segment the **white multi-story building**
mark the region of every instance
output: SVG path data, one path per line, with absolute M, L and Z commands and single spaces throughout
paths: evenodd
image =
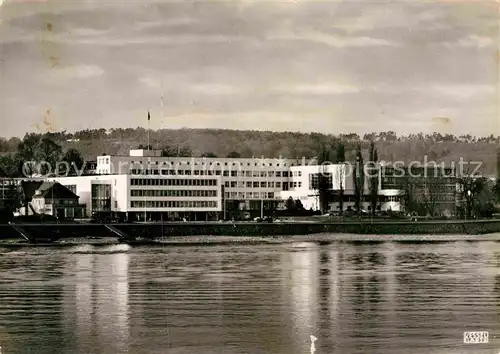
M 96 212 L 109 212 L 120 215 L 129 220 L 164 220 L 182 217 L 205 220 L 212 214 L 222 212 L 222 202 L 220 176 L 173 176 L 116 174 L 110 175 L 82 176 L 53 178 L 81 197 L 80 202 L 87 204 L 87 214 L 91 215 Z
M 161 151 L 153 150 L 131 150 L 129 156 L 119 156 L 105 155 L 97 157 L 96 173 L 100 175 L 106 175 L 123 174 L 133 176 L 149 176 L 160 179 L 175 176 L 182 178 L 199 179 L 216 177 L 220 179 L 221 195 L 223 200 L 222 211 L 227 215 L 237 211 L 268 210 L 274 205 L 282 201 L 281 192 L 290 190 L 290 167 L 306 163 L 305 159 L 301 162 L 295 159 L 269 158 L 218 158 L 196 157 L 167 157 L 161 156 Z
M 317 165 L 315 160 L 307 160 L 258 158 L 161 157 L 161 150 L 131 150 L 129 156 L 118 156 L 108 155 L 98 156 L 94 176 L 65 177 L 53 178 L 73 191 L 81 197 L 80 202 L 87 204 L 87 213 L 106 210 L 131 215 L 133 220 L 159 218 L 170 219 L 173 214 L 199 219 L 218 213 L 217 217 L 228 218 L 244 213 L 265 214 L 270 210 L 284 207 L 287 199 L 300 200 L 305 209 L 320 210 L 318 186 L 320 173 L 327 173 L 329 189 L 336 196 L 330 205 L 330 210 L 337 210 L 339 206 L 337 192 L 342 188 L 344 192 L 344 209 L 354 206 L 352 170 L 348 164 Z M 382 191 L 379 179 L 379 194 L 383 200 L 382 209 L 398 210 L 399 191 Z M 365 178 L 364 196 L 368 195 L 369 186 L 368 178 Z M 363 207 L 367 207 L 369 203 L 366 197 L 362 202 Z

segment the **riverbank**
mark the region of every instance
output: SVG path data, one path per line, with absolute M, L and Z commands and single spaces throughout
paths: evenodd
M 323 234 L 272 236 L 267 237 L 255 236 L 246 236 L 242 237 L 234 236 L 179 236 L 150 239 L 143 239 L 139 238 L 133 241 L 126 242 L 130 246 L 181 246 L 216 245 L 239 244 L 253 245 L 272 244 L 295 244 L 299 247 L 306 246 L 311 243 L 352 242 L 375 243 L 385 242 L 406 243 L 428 243 L 463 242 L 500 242 L 500 233 L 480 235 L 370 235 L 348 234 Z M 33 245 L 19 239 L 5 240 L 0 240 L 0 248 L 13 249 L 17 249 L 25 247 L 58 247 L 66 249 L 86 245 L 90 245 L 104 252 L 110 252 L 107 248 L 121 245 L 125 245 L 117 238 L 82 238 L 61 240 L 50 243 L 42 243 Z M 119 249 L 120 252 L 124 252 L 129 249 Z
M 500 233 L 500 219 L 482 220 L 399 221 L 372 221 L 368 220 L 327 222 L 292 222 L 270 223 L 243 222 L 229 223 L 210 222 L 162 223 L 106 224 L 57 223 L 45 224 L 0 224 L 0 239 L 23 239 L 27 242 L 40 243 L 47 243 L 78 238 L 90 239 L 94 237 L 101 238 L 116 238 L 123 242 L 138 242 L 144 240 L 170 239 L 176 237 L 194 237 L 198 236 L 221 237 L 227 236 L 234 237 L 262 237 L 266 238 L 324 234 L 336 234 L 382 235 L 386 238 L 390 235 L 470 235 L 474 236 L 487 234 Z

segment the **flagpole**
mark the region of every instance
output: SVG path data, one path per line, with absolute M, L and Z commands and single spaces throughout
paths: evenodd
M 148 110 L 148 152 L 150 149 L 150 113 Z

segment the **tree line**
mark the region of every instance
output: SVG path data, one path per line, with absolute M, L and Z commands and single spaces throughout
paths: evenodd
M 160 149 L 164 156 L 240 157 L 263 156 L 271 157 L 279 151 L 309 152 L 301 156 L 317 158 L 319 165 L 325 162 L 340 163 L 353 160 L 355 168 L 353 179 L 355 206 L 356 211 L 360 214 L 365 190 L 365 173 L 360 173 L 365 165 L 378 162 L 387 153 L 383 151 L 387 141 L 401 141 L 402 137 L 397 137 L 394 132 L 365 134 L 362 139 L 357 134 L 345 134 L 337 136 L 314 133 L 309 134 L 199 129 L 169 130 L 156 131 L 157 136 L 149 146 L 137 142 L 141 140 L 137 135 L 147 134 L 144 128 L 129 129 L 102 129 L 86 130 L 71 134 L 64 132 L 40 134 L 28 133 L 22 138 L 0 139 L 0 167 L 7 176 L 20 177 L 37 172 L 46 174 L 47 164 L 38 171 L 28 171 L 22 169 L 26 161 L 38 162 L 43 161 L 54 167 L 57 163 L 62 161 L 81 169 L 87 156 L 92 159 L 101 153 L 89 154 L 89 146 L 100 146 L 102 153 L 114 154 L 124 142 L 128 149 L 139 148 Z M 459 208 L 464 215 L 472 216 L 475 210 L 484 214 L 500 201 L 500 184 L 491 181 L 487 178 L 474 178 L 474 183 L 462 181 L 464 185 Z M 408 181 L 404 201 L 407 209 L 434 214 L 437 202 L 436 197 L 441 193 L 439 185 L 427 185 L 424 191 L 410 190 Z M 338 198 L 341 213 L 343 210 L 344 185 L 334 195 L 327 187 L 331 182 L 332 176 L 320 172 L 318 184 L 318 193 L 321 211 L 326 211 L 330 202 Z M 368 186 L 369 190 L 370 212 L 375 213 L 377 206 L 377 182 L 373 177 L 369 177 Z M 500 155 L 495 144 L 486 156 L 494 171 L 500 171 Z M 404 139 L 445 141 L 442 135 L 436 133 L 432 135 L 412 134 Z M 478 142 L 483 140 L 466 135 L 458 139 L 463 142 Z M 158 135 L 176 133 L 181 138 L 161 140 Z M 263 154 L 262 146 L 276 147 L 273 153 Z M 288 137 L 290 141 L 274 141 L 273 138 Z M 420 148 L 432 150 L 432 146 L 423 144 Z M 256 142 L 250 150 L 247 145 L 248 141 Z M 416 156 L 422 151 L 418 150 L 410 152 Z M 189 137 L 190 145 L 181 139 Z M 71 139 L 91 139 L 83 142 Z M 201 144 L 195 149 L 193 141 Z M 366 164 L 364 162 L 364 154 L 368 155 Z M 118 141 L 113 140 L 116 136 L 120 137 Z M 216 143 L 208 145 L 214 139 Z M 419 146 L 416 141 L 412 146 Z M 295 156 L 281 155 L 290 158 Z M 497 140 L 485 139 L 489 142 Z M 471 193 L 466 195 L 465 189 Z M 72 169 L 69 174 L 75 173 Z M 369 138 L 373 140 L 364 141 Z

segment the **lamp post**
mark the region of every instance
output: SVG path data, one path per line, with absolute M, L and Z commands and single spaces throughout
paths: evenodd
M 468 190 L 467 193 L 468 198 L 467 199 L 467 205 L 466 220 L 468 215 L 471 211 L 472 203 L 472 194 L 471 190 Z

